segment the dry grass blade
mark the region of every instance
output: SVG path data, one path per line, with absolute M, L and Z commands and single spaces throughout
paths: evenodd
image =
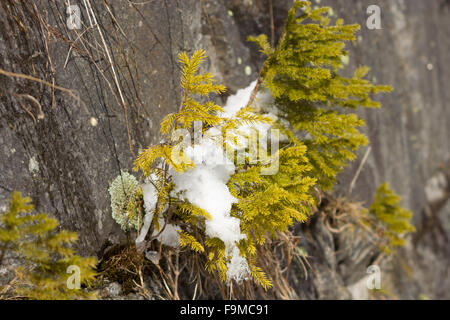
M 74 91 L 60 86 L 56 85 L 44 80 L 28 75 L 12 72 L 7 71 L 2 69 L 0 69 L 0 74 L 11 77 L 24 79 L 44 84 L 54 89 L 59 90 L 65 92 L 85 107 L 86 111 L 87 113 L 88 111 L 83 102 Z

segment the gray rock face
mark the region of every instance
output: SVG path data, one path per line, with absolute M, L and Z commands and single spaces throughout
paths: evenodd
M 207 68 L 233 92 L 255 80 L 262 61 L 255 47 L 245 41 L 248 35 L 271 34 L 268 0 L 174 0 L 148 1 L 138 5 L 126 0 L 108 1 L 86 1 L 92 5 L 84 8 L 85 1 L 70 1 L 81 8 L 82 30 L 68 30 L 65 4 L 61 1 L 21 1 L 5 0 L 0 2 L 0 69 L 16 73 L 11 76 L 0 75 L 0 201 L 14 189 L 32 197 L 38 210 L 52 214 L 67 228 L 80 233 L 79 249 L 85 254 L 99 254 L 108 243 L 118 243 L 127 237 L 112 219 L 107 188 L 122 169 L 129 170 L 139 149 L 159 140 L 159 122 L 165 114 L 176 110 L 179 100 L 177 52 L 205 48 L 209 57 Z M 410 280 L 399 275 L 394 278 L 401 297 L 416 298 L 422 293 L 434 298 L 448 298 L 450 284 L 440 280 L 449 278 L 449 208 L 446 204 L 449 193 L 448 162 L 450 158 L 448 92 L 450 55 L 450 4 L 446 1 L 402 0 L 353 1 L 320 1 L 333 6 L 335 14 L 348 22 L 362 24 L 360 38 L 350 49 L 350 70 L 361 64 L 373 67 L 370 76 L 380 83 L 393 85 L 395 92 L 381 97 L 383 110 L 361 110 L 361 115 L 367 122 L 366 132 L 370 139 L 372 150 L 353 191 L 353 198 L 369 203 L 377 186 L 386 180 L 403 198 L 403 204 L 412 210 L 418 231 L 402 253 L 403 260 L 413 268 Z M 359 277 L 350 277 L 344 263 L 326 276 L 310 298 L 351 297 L 345 287 L 357 282 Z M 274 36 L 278 38 L 292 0 L 273 1 Z M 324 229 L 317 225 L 315 237 L 327 259 L 331 259 L 337 246 Z M 382 30 L 366 29 L 366 8 L 372 4 L 380 5 Z M 336 192 L 344 196 L 361 160 L 356 160 L 340 177 Z M 334 262 L 330 260 L 316 264 L 319 270 Z M 20 74 L 30 75 L 48 83 L 22 78 Z M 365 266 L 356 272 L 364 277 Z M 72 94 L 54 86 L 72 89 Z

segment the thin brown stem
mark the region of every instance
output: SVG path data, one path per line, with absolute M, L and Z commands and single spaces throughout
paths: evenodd
M 76 100 L 81 103 L 85 108 L 85 106 L 82 100 L 71 90 L 51 83 L 46 81 L 29 75 L 16 73 L 7 71 L 2 69 L 0 69 L 0 74 L 11 77 L 20 78 L 29 80 L 44 84 L 54 89 L 62 91 L 67 93 Z
M 361 162 L 356 172 L 354 177 L 351 182 L 349 188 L 349 196 L 351 196 L 352 192 L 353 189 L 357 179 L 358 179 L 359 176 L 363 167 L 366 162 L 371 151 L 371 147 L 369 146 L 365 153 Z
M 257 82 L 255 86 L 255 87 L 252 92 L 249 100 L 246 107 L 248 107 L 252 105 L 255 99 L 260 86 L 262 82 L 262 77 L 261 73 L 262 73 L 261 71 L 258 77 Z
M 3 260 L 6 253 L 7 245 L 7 243 L 3 244 L 3 245 L 1 249 L 0 260 L 0 265 L 2 265 Z
M 274 23 L 273 6 L 273 1 L 271 0 L 269 0 L 269 13 L 270 17 L 271 35 L 271 46 L 274 47 L 275 39 L 275 30 Z

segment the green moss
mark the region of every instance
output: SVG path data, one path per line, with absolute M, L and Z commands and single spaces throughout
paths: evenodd
M 97 293 L 74 287 L 69 286 L 71 274 L 69 273 L 72 267 L 78 269 L 80 284 L 89 284 L 94 280 L 96 273 L 94 269 L 97 263 L 96 259 L 92 257 L 86 258 L 76 255 L 70 245 L 76 242 L 78 237 L 76 233 L 63 230 L 56 233 L 59 223 L 54 219 L 50 218 L 45 214 L 32 213 L 34 208 L 29 197 L 23 198 L 19 192 L 13 192 L 11 198 L 10 205 L 8 211 L 0 214 L 0 266 L 7 254 L 18 258 L 21 266 L 15 269 L 18 281 L 12 289 L 12 295 L 41 300 L 55 300 L 95 298 Z
M 412 217 L 412 212 L 400 206 L 400 196 L 396 195 L 389 187 L 388 183 L 380 185 L 375 194 L 374 200 L 369 209 L 369 213 L 376 217 L 376 219 L 383 225 L 383 237 L 387 239 L 387 243 L 383 249 L 385 252 L 390 253 L 393 247 L 403 246 L 405 242 L 404 237 L 405 234 L 416 231 L 414 227 L 410 222 Z
M 355 159 L 355 151 L 361 146 L 367 144 L 367 139 L 358 129 L 366 123 L 352 111 L 358 107 L 380 107 L 380 103 L 372 100 L 371 95 L 393 90 L 390 86 L 374 85 L 368 80 L 364 79 L 370 69 L 362 66 L 356 69 L 353 76 L 349 78 L 340 75 L 340 69 L 346 66 L 349 60 L 345 47 L 347 42 L 356 40 L 355 34 L 360 28 L 358 24 L 344 25 L 342 19 L 336 20 L 335 25 L 331 23 L 330 7 L 312 9 L 309 2 L 296 0 L 289 12 L 284 31 L 276 47 L 272 48 L 268 42 L 266 34 L 249 38 L 261 47 L 261 51 L 267 58 L 262 68 L 261 74 L 262 84 L 270 90 L 280 111 L 280 116 L 285 118 L 289 124 L 285 129 L 291 131 L 290 143 L 303 144 L 307 146 L 307 157 L 312 166 L 311 175 L 318 180 L 318 185 L 325 190 L 332 188 L 336 180 L 336 176 L 345 166 L 349 160 Z

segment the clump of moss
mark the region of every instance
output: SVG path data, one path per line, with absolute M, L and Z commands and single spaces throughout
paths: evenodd
M 110 185 L 109 191 L 111 198 L 112 217 L 121 227 L 125 231 L 132 229 L 139 230 L 142 220 L 142 212 L 140 209 L 142 201 L 142 189 L 136 178 L 132 175 L 126 172 L 122 171 Z
M 89 299 L 96 298 L 96 293 L 82 289 L 78 285 L 92 283 L 96 275 L 95 268 L 97 264 L 97 259 L 90 257 L 83 257 L 76 255 L 70 245 L 76 242 L 78 237 L 76 233 L 63 230 L 55 232 L 59 225 L 58 221 L 49 217 L 45 214 L 31 213 L 34 209 L 30 198 L 21 196 L 20 192 L 12 192 L 9 210 L 0 214 L 0 267 L 6 255 L 13 256 L 20 261 L 20 267 L 15 269 L 17 281 L 13 287 L 9 286 L 0 289 L 0 294 L 10 290 L 11 295 L 29 299 L 46 300 L 58 300 Z M 72 270 L 78 270 L 77 274 L 71 275 Z M 75 284 L 70 280 L 75 280 Z
M 332 10 L 328 7 L 312 7 L 309 1 L 295 0 L 289 12 L 284 30 L 276 46 L 271 46 L 265 34 L 248 38 L 259 45 L 261 51 L 267 58 L 262 67 L 258 83 L 269 89 L 276 103 L 281 126 L 289 140 L 289 144 L 306 146 L 306 156 L 311 167 L 309 174 L 317 180 L 317 184 L 323 191 L 331 190 L 337 180 L 337 176 L 349 162 L 356 158 L 356 150 L 369 141 L 359 128 L 366 124 L 354 111 L 359 107 L 370 108 L 379 108 L 381 103 L 371 99 L 377 94 L 393 91 L 390 86 L 373 84 L 367 77 L 370 68 L 362 66 L 355 69 L 352 77 L 344 77 L 341 70 L 348 62 L 347 42 L 356 40 L 356 33 L 361 27 L 357 24 L 344 24 L 344 20 L 332 18 Z
M 390 189 L 388 183 L 380 185 L 375 194 L 374 200 L 369 209 L 369 213 L 376 217 L 383 226 L 383 237 L 389 242 L 382 248 L 386 253 L 390 253 L 393 247 L 403 246 L 405 242 L 404 235 L 415 230 L 414 226 L 410 223 L 413 213 L 399 205 L 401 198 Z

